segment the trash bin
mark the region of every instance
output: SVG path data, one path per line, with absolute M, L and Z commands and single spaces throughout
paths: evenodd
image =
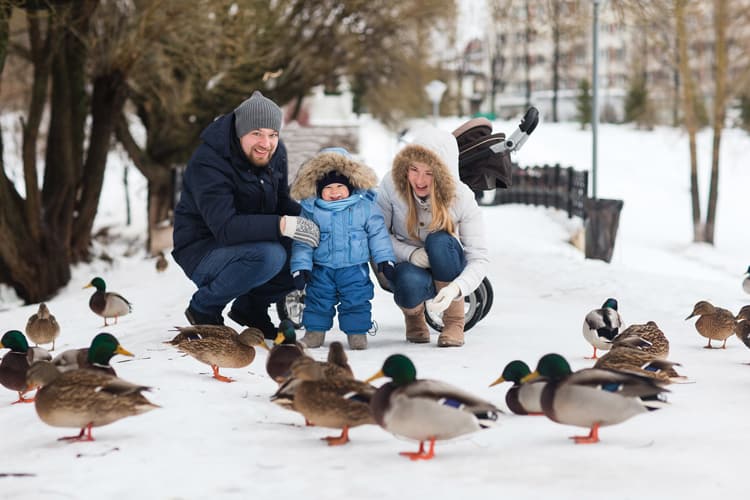
M 585 198 L 584 207 L 586 217 L 585 228 L 585 257 L 603 260 L 607 262 L 611 262 L 617 232 L 619 224 L 619 218 L 623 205 L 623 201 L 614 199 L 599 199 Z

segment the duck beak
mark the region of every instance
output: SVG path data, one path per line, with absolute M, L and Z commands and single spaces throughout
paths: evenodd
M 259 347 L 268 351 L 270 351 L 270 348 L 264 340 L 259 345 Z
M 94 286 L 90 283 L 89 283 L 83 287 L 81 288 L 83 289 L 90 288 Z
M 376 373 L 364 381 L 366 383 L 370 383 L 370 382 L 380 378 L 385 377 L 384 373 L 381 370 Z
M 540 377 L 539 371 L 535 371 L 525 376 L 521 379 L 521 383 L 525 383 L 536 379 Z
M 285 338 L 284 334 L 282 332 L 278 332 L 278 333 L 275 339 L 274 340 L 274 344 L 277 345 L 283 343 L 283 342 Z
M 497 385 L 506 381 L 504 378 L 505 377 L 500 376 L 500 377 L 489 385 L 489 387 L 493 387 L 493 386 Z
M 115 351 L 115 353 L 132 357 L 135 355 L 125 349 L 120 345 L 118 345 Z
M 691 313 L 688 317 L 685 318 L 685 320 L 688 320 L 695 316 L 695 313 Z

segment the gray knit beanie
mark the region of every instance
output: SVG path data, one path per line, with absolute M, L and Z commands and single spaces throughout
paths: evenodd
M 279 131 L 281 130 L 282 112 L 280 108 L 272 101 L 262 95 L 260 91 L 256 90 L 251 96 L 243 102 L 234 110 L 235 120 L 235 128 L 238 139 L 242 137 L 253 130 L 264 128 Z

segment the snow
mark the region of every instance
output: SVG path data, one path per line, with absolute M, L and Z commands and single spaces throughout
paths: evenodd
M 671 386 L 670 406 L 600 430 L 600 444 L 575 446 L 567 437 L 587 430 L 555 424 L 544 417 L 501 416 L 497 427 L 437 445 L 433 461 L 412 463 L 397 452 L 417 450 L 417 443 L 398 439 L 375 425 L 350 430 L 351 443 L 333 448 L 318 439 L 339 431 L 305 426 L 302 417 L 268 402 L 276 386 L 265 373 L 265 351 L 247 368 L 221 371 L 238 380 L 230 385 L 211 379 L 209 368 L 163 344 L 174 326 L 186 324 L 183 312 L 195 288 L 173 261 L 162 275 L 140 248 L 145 224 L 145 184 L 133 167 L 129 171 L 134 223 L 125 228 L 122 156 L 112 153 L 96 227 L 110 226 L 115 242 L 97 247 L 115 257 L 112 265 L 100 260 L 74 268 L 71 283 L 47 304 L 63 328 L 56 350 L 87 346 L 94 335 L 105 330 L 115 335 L 136 358 L 115 357 L 112 362 L 121 378 L 154 387 L 147 397 L 162 408 L 93 430 L 93 443 L 65 443 L 56 440 L 76 430 L 49 427 L 37 418 L 33 405 L 10 405 L 17 394 L 0 390 L 0 421 L 3 429 L 0 489 L 3 498 L 175 498 L 398 498 L 409 495 L 435 499 L 486 496 L 514 498 L 567 498 L 704 497 L 745 498 L 746 488 L 741 473 L 750 426 L 749 350 L 733 336 L 725 349 L 709 350 L 687 317 L 696 301 L 704 299 L 736 312 L 750 300 L 740 286 L 749 262 L 750 237 L 746 231 L 749 139 L 744 131 L 728 130 L 724 136 L 715 246 L 692 243 L 687 138 L 681 131 L 664 127 L 648 133 L 625 126 L 600 126 L 599 196 L 625 200 L 612 263 L 587 259 L 566 241 L 582 223 L 554 210 L 517 204 L 483 208 L 492 261 L 487 273 L 494 289 L 494 304 L 488 316 L 467 333 L 465 347 L 441 350 L 435 345 L 410 345 L 404 341 L 402 316 L 389 294 L 377 288 L 372 310 L 380 328 L 366 351 L 348 352 L 356 376 L 364 379 L 377 371 L 388 354 L 403 353 L 413 358 L 420 377 L 439 379 L 461 387 L 506 409 L 504 397 L 509 384 L 488 388 L 509 360 L 522 359 L 532 366 L 548 351 L 565 355 L 576 369 L 590 366 L 591 349 L 580 332 L 585 313 L 615 296 L 626 324 L 656 321 L 671 341 L 670 356 L 692 383 Z M 591 167 L 590 131 L 580 131 L 577 124 L 541 123 L 516 159 L 523 164 L 559 163 L 581 169 Z M 95 276 L 102 276 L 110 288 L 134 302 L 134 312 L 108 328 L 87 308 L 91 289 L 80 289 Z M 362 157 L 382 175 L 399 144 L 379 125 L 362 120 Z M 36 305 L 21 306 L 0 294 L 0 326 L 21 331 Z M 705 210 L 710 134 L 704 130 L 699 137 L 702 201 Z M 495 131 L 512 132 L 517 122 L 496 122 Z M 463 120 L 443 119 L 439 125 L 450 131 Z M 326 342 L 345 338 L 334 328 Z M 327 348 L 310 351 L 318 360 L 325 357 Z

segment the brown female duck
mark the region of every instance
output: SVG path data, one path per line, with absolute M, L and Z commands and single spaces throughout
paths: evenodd
M 699 315 L 699 317 L 695 324 L 696 329 L 700 335 L 708 339 L 708 342 L 705 348 L 712 349 L 711 340 L 723 341 L 721 348 L 726 349 L 726 340 L 735 333 L 735 316 L 728 310 L 723 308 L 717 307 L 706 301 L 700 301 L 695 304 L 692 313 L 685 319 L 687 320 Z
M 233 382 L 234 380 L 219 374 L 219 368 L 241 368 L 249 365 L 255 358 L 256 353 L 255 346 L 268 349 L 262 331 L 256 328 L 248 328 L 239 334 L 231 327 L 220 325 L 195 325 L 188 327 L 176 327 L 179 332 L 172 340 L 164 342 L 174 346 L 180 351 L 191 356 L 200 362 L 210 365 L 213 371 L 213 378 L 223 382 Z
M 84 369 L 62 373 L 50 362 L 42 361 L 33 364 L 28 373 L 28 385 L 41 387 L 37 393 L 35 404 L 36 411 L 41 420 L 51 426 L 79 428 L 81 432 L 77 435 L 59 438 L 59 440 L 86 441 L 93 441 L 92 428 L 103 426 L 129 416 L 139 415 L 159 407 L 145 398 L 140 392 L 150 389 L 141 385 L 137 385 L 99 371 Z
M 33 314 L 27 321 L 25 332 L 29 340 L 33 341 L 36 345 L 52 343 L 51 351 L 55 349 L 55 341 L 60 332 L 60 327 L 54 315 L 51 314 L 46 304 L 42 302 L 39 304 L 37 313 Z

